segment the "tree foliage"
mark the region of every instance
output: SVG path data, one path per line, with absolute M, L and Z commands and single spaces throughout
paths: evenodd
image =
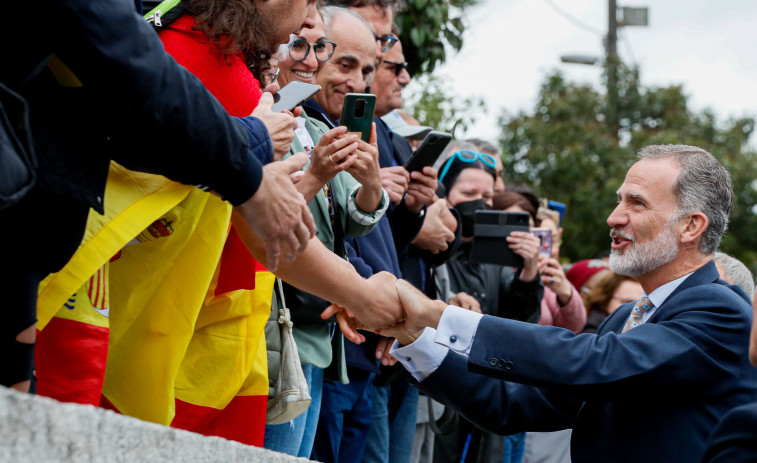
M 754 270 L 757 265 L 756 203 L 755 174 L 757 153 L 747 147 L 755 125 L 754 118 L 735 118 L 720 124 L 710 110 L 695 112 L 688 107 L 686 96 L 681 86 L 645 87 L 639 83 L 637 70 L 626 68 L 621 64 L 618 68 L 617 122 L 610 126 L 607 121 L 607 96 L 586 85 L 567 82 L 558 71 L 548 75 L 542 86 L 533 112 L 523 112 L 513 115 L 503 113 L 500 118 L 502 129 L 500 140 L 504 155 L 505 176 L 509 183 L 526 183 L 540 196 L 566 203 L 562 256 L 574 261 L 590 257 L 609 246 L 608 228 L 606 218 L 615 206 L 617 191 L 638 150 L 648 144 L 687 144 L 701 147 L 709 151 L 731 172 L 736 195 L 730 228 L 721 246 L 722 250 L 737 257 Z
M 395 19 L 401 31 L 404 55 L 409 65 L 408 71 L 413 75 L 433 71 L 437 65 L 445 62 L 447 49 L 458 51 L 462 48 L 463 42 L 462 36 L 465 29 L 463 14 L 466 8 L 476 5 L 481 0 L 405 0 L 401 10 Z
M 478 117 L 486 114 L 486 106 L 482 97 L 462 97 L 457 94 L 448 80 L 441 76 L 433 74 L 424 74 L 412 80 L 410 84 L 403 92 L 404 107 L 422 124 L 441 131 L 448 131 L 457 123 L 456 131 L 462 132 L 475 123 Z

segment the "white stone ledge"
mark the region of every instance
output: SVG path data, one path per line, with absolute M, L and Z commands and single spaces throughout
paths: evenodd
M 47 398 L 17 392 L 0 386 L 0 462 L 53 462 L 57 463 L 116 462 L 220 462 L 227 463 L 246 462 L 305 462 L 306 460 L 215 437 L 208 437 L 139 420 L 90 406 L 63 403 Z

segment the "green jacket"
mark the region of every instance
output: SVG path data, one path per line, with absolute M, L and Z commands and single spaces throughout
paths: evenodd
M 302 365 L 311 364 L 320 368 L 326 368 L 334 361 L 333 367 L 340 381 L 347 383 L 346 369 L 343 350 L 344 339 L 337 327 L 331 327 L 326 323 L 303 323 L 294 321 L 293 332 Z M 356 212 L 363 218 L 359 221 L 353 213 L 349 213 L 351 201 L 353 211 L 357 209 L 353 201 L 359 184 L 348 172 L 341 172 L 332 179 L 333 196 L 339 204 L 339 218 L 345 236 L 362 236 L 370 232 L 384 213 L 388 204 L 388 197 L 385 192 L 377 211 L 370 213 Z M 320 191 L 308 205 L 313 215 L 318 232 L 318 239 L 329 249 L 334 251 L 334 235 L 331 225 L 326 196 Z M 329 128 L 322 122 L 309 118 L 304 112 L 305 126 L 315 144 Z M 296 136 L 291 145 L 289 156 L 305 149 Z M 334 348 L 342 351 L 332 356 L 331 330 L 336 330 Z M 328 271 L 328 268 L 320 268 L 313 271 Z M 292 319 L 296 320 L 296 314 L 292 313 Z M 307 169 L 308 164 L 302 169 Z

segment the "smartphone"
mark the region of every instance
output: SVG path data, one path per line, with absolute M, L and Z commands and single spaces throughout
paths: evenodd
M 317 84 L 313 84 L 299 81 L 292 81 L 286 85 L 273 95 L 274 99 L 274 103 L 271 109 L 276 113 L 283 111 L 290 111 L 292 110 L 310 98 L 321 90 L 321 86 Z
M 536 228 L 532 228 L 531 231 L 532 234 L 537 237 L 541 239 L 541 244 L 539 253 L 547 257 L 551 257 L 552 245 L 552 230 L 548 228 L 543 228 L 540 227 Z
M 442 132 L 432 131 L 427 134 L 418 148 L 407 161 L 404 166 L 409 172 L 420 171 L 426 166 L 432 166 L 452 139 L 452 135 Z
M 566 204 L 551 200 L 548 200 L 547 204 L 547 208 L 552 210 L 556 210 L 559 214 L 559 220 L 558 227 L 562 226 L 562 222 L 564 215 L 566 211 Z
M 505 238 L 515 231 L 529 232 L 529 214 L 525 212 L 509 212 L 501 211 L 481 210 L 476 212 L 474 234 L 470 257 L 472 261 L 482 263 L 489 263 L 513 267 L 523 267 L 524 263 L 523 258 L 512 251 Z
M 376 96 L 372 94 L 346 93 L 344 102 L 340 124 L 347 127 L 347 134 L 354 134 L 359 135 L 362 140 L 366 142 L 370 141 L 371 128 L 374 116 Z

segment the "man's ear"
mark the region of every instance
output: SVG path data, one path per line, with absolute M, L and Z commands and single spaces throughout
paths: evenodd
M 707 228 L 709 222 L 707 216 L 701 212 L 694 212 L 681 219 L 679 223 L 679 230 L 680 240 L 683 246 L 687 247 L 696 245 L 698 247 L 702 236 Z

